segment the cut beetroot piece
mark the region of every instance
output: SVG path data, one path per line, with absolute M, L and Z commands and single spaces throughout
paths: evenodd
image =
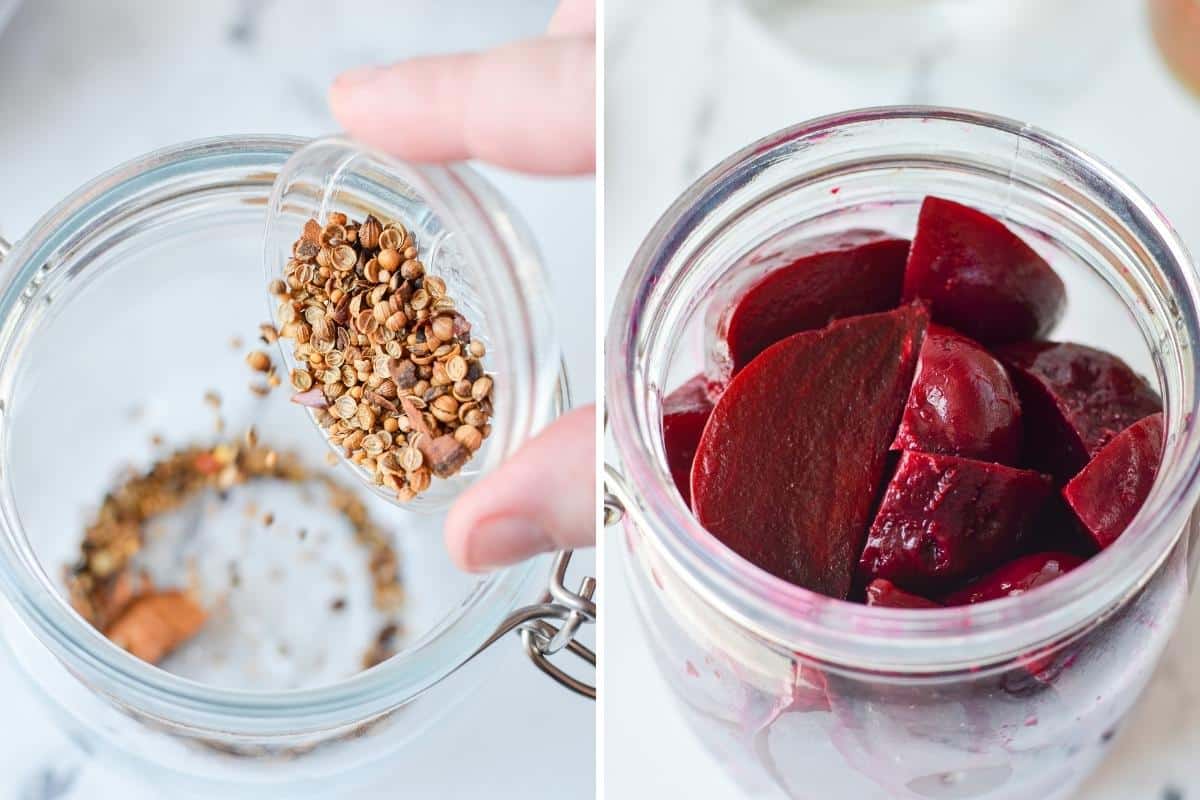
M 665 397 L 663 403 L 663 435 L 669 469 L 676 485 L 686 503 L 691 504 L 690 475 L 696 450 L 705 425 L 713 407 L 706 390 L 706 377 L 702 374 L 692 378 Z
M 1160 398 L 1147 383 L 1115 355 L 1079 344 L 1044 342 L 1025 342 L 996 349 L 995 353 L 1008 368 L 1021 399 L 1024 431 L 1024 457 L 1029 466 L 1053 474 L 1062 484 L 1070 479 L 1112 438 L 1135 422 L 1161 410 Z
M 1100 450 L 1086 467 L 1064 487 L 1063 496 L 1088 533 L 1101 549 L 1106 548 L 1121 535 L 1142 505 L 1152 486 L 1160 463 L 1163 437 L 1163 414 L 1153 414 L 1125 429 Z
M 862 584 L 883 577 L 910 591 L 927 594 L 937 592 L 980 573 L 1015 554 L 1052 489 L 1051 478 L 1036 472 L 940 454 L 904 452 L 882 500 L 860 559 L 858 578 Z
M 931 325 L 923 344 L 913 384 L 893 449 L 949 454 L 1015 466 L 1019 463 L 1021 436 L 1019 399 L 1002 364 L 974 341 L 944 326 Z
M 910 242 L 876 230 L 852 230 L 805 240 L 781 256 L 787 263 L 765 275 L 738 295 L 719 318 L 709 374 L 711 384 L 721 387 L 765 348 L 795 333 L 823 328 L 834 319 L 888 310 L 897 307 Z
M 902 590 L 889 581 L 882 579 L 875 579 L 866 588 L 866 605 L 875 606 L 901 608 L 940 608 L 940 604 L 914 594 Z
M 914 304 L 894 311 L 841 320 L 822 330 L 796 334 L 767 349 L 735 377 L 713 410 L 696 454 L 691 479 L 693 509 L 698 520 L 717 538 L 746 559 L 777 576 L 814 591 L 844 599 L 849 591 L 874 501 L 881 483 L 889 446 L 907 396 L 928 317 L 924 307 Z
M 908 300 L 919 298 L 930 302 L 932 319 L 962 332 L 986 345 L 1036 338 L 1046 335 L 1058 321 L 1065 306 L 1066 294 L 1063 282 L 1046 261 L 1001 222 L 973 208 L 934 196 L 923 201 L 904 276 L 903 299 Z
M 1051 581 L 1084 563 L 1085 559 L 1070 553 L 1062 552 L 1041 552 L 1020 557 L 971 582 L 962 588 L 945 596 L 942 602 L 948 606 L 968 605 L 1021 594 Z

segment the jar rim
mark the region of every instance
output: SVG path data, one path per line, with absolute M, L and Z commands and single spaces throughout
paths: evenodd
M 609 466 L 606 479 L 629 520 L 700 600 L 754 634 L 812 658 L 849 668 L 904 673 L 958 670 L 1006 660 L 1082 627 L 1112 609 L 1137 588 L 1165 561 L 1185 527 L 1200 492 L 1200 433 L 1192 423 L 1200 401 L 1195 390 L 1200 358 L 1194 346 L 1200 336 L 1200 281 L 1183 243 L 1151 201 L 1106 163 L 1053 134 L 1018 121 L 976 111 L 930 106 L 888 106 L 853 110 L 814 119 L 773 133 L 735 152 L 696 181 L 665 211 L 640 245 L 618 290 L 610 319 L 606 373 L 607 404 L 621 469 Z M 1168 435 L 1158 481 L 1124 536 L 1080 568 L 1033 592 L 973 606 L 914 610 L 868 606 L 824 596 L 782 580 L 736 556 L 703 528 L 681 502 L 666 465 L 657 459 L 652 437 L 661 438 L 661 420 L 647 401 L 650 391 L 640 363 L 647 345 L 641 322 L 653 307 L 649 289 L 662 281 L 673 250 L 719 205 L 721 192 L 743 184 L 747 165 L 768 163 L 862 125 L 900 124 L 915 121 L 988 130 L 1060 155 L 1104 194 L 1139 241 L 1150 242 L 1180 296 L 1174 298 L 1186 326 L 1189 408 L 1167 407 Z
M 357 722 L 385 713 L 436 684 L 469 661 L 526 593 L 531 577 L 545 566 L 545 559 L 535 559 L 482 576 L 448 616 L 391 659 L 336 683 L 303 689 L 266 691 L 226 688 L 189 680 L 142 661 L 113 644 L 69 606 L 35 555 L 17 516 L 11 483 L 6 477 L 0 489 L 0 587 L 24 621 L 61 662 L 102 690 L 138 710 L 185 725 L 247 735 L 276 735 Z M 41 217 L 3 259 L 6 267 L 0 281 L 0 352 L 8 352 L 13 340 L 12 319 L 24 288 L 59 247 L 103 229 L 105 215 L 164 179 L 226 168 L 248 168 L 240 186 L 262 184 L 265 196 L 285 159 L 310 140 L 301 137 L 238 135 L 195 140 L 163 148 L 127 162 L 86 183 Z M 469 210 L 491 227 L 489 198 L 476 197 Z M 557 387 L 561 395 L 549 405 L 557 414 L 567 391 L 565 373 L 559 372 Z M 454 174 L 467 175 L 488 188 L 482 177 L 463 165 L 453 165 Z M 524 232 L 507 229 L 498 238 L 516 237 L 515 245 L 524 245 Z M 427 165 L 425 169 L 445 171 L 451 168 Z

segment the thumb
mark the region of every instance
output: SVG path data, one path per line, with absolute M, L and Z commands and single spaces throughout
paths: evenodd
M 587 406 L 569 412 L 531 440 L 498 469 L 475 484 L 454 503 L 445 523 L 445 542 L 451 556 L 460 567 L 472 571 L 482 571 L 514 563 L 544 551 L 594 545 L 597 512 L 595 470 L 595 406 Z

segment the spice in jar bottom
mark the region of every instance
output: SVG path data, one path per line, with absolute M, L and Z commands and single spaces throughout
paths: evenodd
M 84 533 L 79 561 L 69 569 L 66 579 L 71 604 L 85 619 L 118 645 L 145 661 L 156 664 L 201 631 L 208 616 L 195 588 L 159 588 L 133 562 L 146 543 L 146 529 L 151 522 L 196 500 L 206 492 L 222 492 L 254 481 L 271 480 L 292 483 L 315 483 L 325 487 L 331 507 L 347 520 L 357 543 L 367 551 L 374 607 L 388 618 L 363 655 L 364 670 L 394 655 L 401 630 L 397 615 L 404 598 L 399 559 L 385 531 L 369 518 L 366 507 L 356 494 L 328 476 L 310 471 L 294 453 L 279 452 L 259 442 L 252 429 L 241 441 L 227 441 L 212 447 L 188 447 L 174 452 L 151 466 L 145 473 L 133 475 L 107 494 L 96 516 Z M 230 578 L 236 589 L 236 573 Z
M 449 478 L 461 470 L 491 431 L 493 378 L 483 368 L 484 344 L 471 338 L 471 323 L 459 312 L 442 279 L 426 272 L 414 235 L 398 222 L 384 223 L 370 214 L 360 223 L 333 212 L 324 226 L 310 218 L 295 245 L 283 278 L 272 281 L 268 289 L 278 301 L 278 337 L 292 341 L 294 359 L 299 365 L 289 373 L 294 402 L 311 408 L 318 423 L 349 460 L 368 471 L 376 484 L 392 490 L 401 501 L 408 501 L 429 488 L 432 478 Z

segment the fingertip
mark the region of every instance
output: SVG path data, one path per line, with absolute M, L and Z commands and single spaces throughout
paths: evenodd
M 596 26 L 596 12 L 594 0 L 562 0 L 556 9 L 547 27 L 547 34 L 555 36 L 563 36 L 593 34 Z
M 357 109 L 359 107 L 358 96 L 364 86 L 368 86 L 375 77 L 381 72 L 381 68 L 372 66 L 349 70 L 338 75 L 328 89 L 327 97 L 330 109 L 335 119 L 342 128 L 351 132 L 360 127 Z
M 478 521 L 459 535 L 450 554 L 463 569 L 473 572 L 481 572 L 521 562 L 538 554 L 555 549 L 556 545 L 537 517 L 518 513 L 501 513 Z
M 343 71 L 333 81 L 332 88 L 344 92 L 372 83 L 385 72 L 385 68 L 375 65 L 366 65 Z
M 447 517 L 444 534 L 446 550 L 456 565 L 469 572 L 484 572 L 524 560 L 537 554 L 554 548 L 553 539 L 530 508 L 520 503 L 497 503 L 490 500 L 494 492 L 489 490 L 486 482 L 472 487 L 457 501 Z
M 459 569 L 469 572 L 481 572 L 474 560 L 469 545 L 469 537 L 461 535 L 462 528 L 452 528 L 448 521 L 444 531 L 444 543 L 446 550 L 452 561 Z
M 495 472 L 484 477 L 461 494 L 449 512 L 444 527 L 445 546 L 454 563 L 466 571 L 480 572 L 517 562 L 545 551 L 591 544 L 595 530 L 595 408 L 590 406 L 569 412 L 527 443 Z
M 471 533 L 477 513 L 469 498 L 470 489 L 452 505 L 445 522 L 443 536 L 446 549 L 451 559 L 459 568 L 469 572 L 479 572 L 484 570 L 477 562 L 471 546 Z

